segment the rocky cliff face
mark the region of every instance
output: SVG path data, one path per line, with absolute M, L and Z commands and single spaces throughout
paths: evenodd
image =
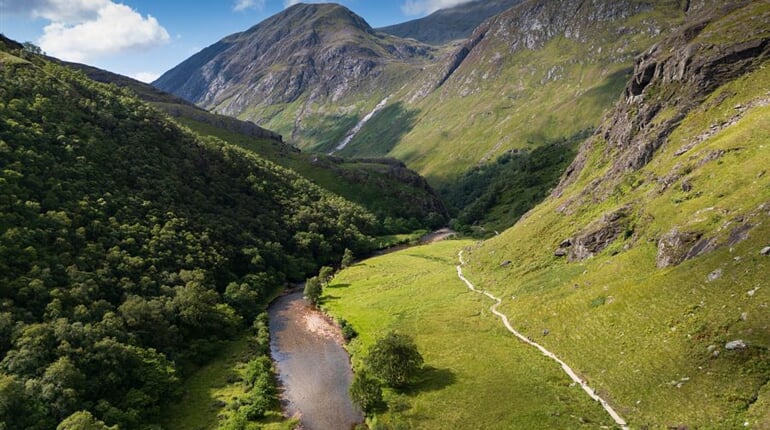
M 379 31 L 403 38 L 412 38 L 428 44 L 439 45 L 456 40 L 468 38 L 478 26 L 487 19 L 500 13 L 522 2 L 524 0 L 476 0 L 449 8 L 439 10 L 426 17 L 378 29 Z
M 208 109 L 264 124 L 302 140 L 303 119 L 323 111 L 324 115 L 353 116 L 369 107 L 364 101 L 373 96 L 383 98 L 398 85 L 402 85 L 411 71 L 416 72 L 418 66 L 432 58 L 432 49 L 419 43 L 377 33 L 361 18 L 342 6 L 329 4 L 300 4 L 287 9 L 244 32 L 232 35 L 205 49 L 166 73 L 153 83 L 156 87 L 177 95 Z
M 600 130 L 568 169 L 556 193 L 574 181 L 586 162 L 586 153 L 595 141 L 606 141 L 608 154 L 612 154 L 612 166 L 603 179 L 588 191 L 595 193 L 601 189 L 605 192 L 626 173 L 636 171 L 649 163 L 674 130 L 690 111 L 699 107 L 716 88 L 754 70 L 766 61 L 770 52 L 770 29 L 767 22 L 767 15 L 748 16 L 745 7 L 751 1 L 742 1 L 718 6 L 716 11 L 705 6 L 690 9 L 689 21 L 672 35 L 636 58 L 633 74 L 615 110 L 608 116 Z M 713 125 L 705 134 L 697 136 L 676 151 L 677 156 L 685 154 L 707 138 L 734 122 L 747 107 L 736 108 L 736 117 L 726 123 Z M 721 25 L 718 33 L 710 29 L 710 24 L 717 19 L 731 23 L 726 32 Z M 672 176 L 660 179 L 663 186 L 667 187 L 682 175 L 672 171 Z M 761 31 L 745 31 L 745 27 Z
M 670 36 L 637 57 L 632 75 L 617 105 L 594 136 L 585 143 L 553 194 L 557 198 L 575 183 L 586 182 L 558 208 L 561 213 L 569 214 L 581 211 L 586 204 L 611 201 L 631 189 L 643 189 L 642 184 L 655 184 L 653 189 L 638 196 L 639 200 L 630 204 L 643 211 L 647 202 L 671 193 L 676 204 L 696 199 L 718 187 L 715 183 L 696 184 L 696 178 L 715 177 L 720 160 L 747 149 L 744 145 L 710 149 L 706 143 L 725 133 L 735 132 L 736 126 L 749 114 L 770 104 L 770 93 L 758 93 L 745 102 L 727 106 L 726 101 L 737 92 L 719 89 L 765 67 L 770 59 L 770 8 L 767 3 L 744 1 L 710 7 L 689 8 L 687 22 Z M 658 246 L 657 265 L 663 267 L 675 265 L 725 246 L 732 246 L 746 239 L 770 205 L 766 200 L 758 207 L 738 209 L 742 202 L 721 208 L 713 219 L 728 218 L 724 223 L 703 223 L 704 214 L 716 210 L 712 205 L 693 212 L 691 218 L 669 226 L 654 238 Z M 602 218 L 595 222 L 601 231 L 614 231 L 613 226 Z M 683 125 L 684 120 L 697 115 L 703 116 L 699 123 Z M 594 249 L 600 252 L 614 240 L 614 236 Z M 573 253 L 570 257 L 579 260 L 591 255 L 586 253 L 577 256 Z M 762 178 L 765 173 L 761 170 L 755 178 Z

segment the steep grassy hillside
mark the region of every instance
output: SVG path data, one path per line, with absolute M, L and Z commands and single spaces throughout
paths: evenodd
M 532 336 L 576 365 L 581 374 L 609 395 L 634 426 L 712 428 L 763 428 L 770 425 L 768 403 L 770 316 L 767 278 L 770 257 L 759 252 L 770 243 L 770 145 L 770 74 L 767 64 L 770 41 L 770 8 L 766 2 L 754 2 L 715 20 L 693 18 L 689 25 L 638 60 L 634 76 L 619 106 L 600 131 L 585 144 L 556 194 L 511 229 L 477 247 L 471 247 L 469 277 L 504 299 L 502 307 L 518 329 Z M 740 340 L 736 349 L 728 343 Z
M 438 196 L 423 178 L 393 159 L 366 159 L 352 160 L 318 154 L 307 154 L 284 142 L 281 136 L 247 121 L 205 111 L 177 97 L 135 80 L 82 64 L 66 63 L 70 67 L 81 70 L 94 80 L 114 84 L 134 91 L 139 97 L 173 117 L 178 122 L 203 136 L 214 136 L 234 145 L 247 149 L 270 161 L 292 170 L 328 190 L 365 207 L 378 218 L 381 234 L 402 233 L 422 228 L 436 228 L 445 224 L 447 220 L 447 212 Z
M 426 177 L 457 210 L 458 227 L 480 224 L 489 231 L 507 228 L 525 211 L 541 200 L 544 192 L 555 185 L 560 171 L 569 163 L 582 139 L 598 126 L 602 117 L 613 105 L 622 91 L 633 67 L 633 59 L 682 22 L 686 13 L 678 1 L 640 2 L 634 0 L 587 2 L 569 0 L 555 1 L 529 0 L 495 17 L 478 28 L 468 40 L 454 52 L 424 72 L 419 80 L 390 100 L 391 104 L 370 120 L 340 154 L 349 156 L 384 155 L 396 157 Z M 512 163 L 503 169 L 497 168 L 512 156 L 521 159 L 539 159 L 538 180 L 531 180 L 532 172 L 517 168 L 520 164 Z M 541 147 L 550 147 L 548 157 L 534 152 Z M 511 176 L 518 175 L 528 179 L 529 185 Z M 483 170 L 482 179 L 473 168 Z M 460 196 L 457 190 L 468 190 Z
M 0 421 L 5 429 L 51 429 L 61 422 L 101 421 L 125 429 L 144 428 L 158 421 L 159 406 L 177 397 L 180 381 L 188 370 L 209 359 L 226 340 L 243 333 L 268 298 L 288 280 L 301 280 L 324 264 L 335 264 L 347 247 L 359 254 L 372 250 L 371 236 L 377 228 L 374 216 L 361 207 L 323 190 L 295 173 L 220 140 L 201 137 L 181 128 L 127 91 L 91 81 L 82 74 L 23 51 L 5 38 L 0 42 L 0 293 Z M 243 383 L 250 393 L 237 401 L 232 410 L 246 420 L 256 419 L 277 406 L 269 367 L 260 367 L 263 357 L 249 364 L 254 369 Z
M 551 1 L 531 0 L 500 14 L 476 30 L 466 43 L 440 65 L 426 74 L 420 88 L 409 93 L 403 107 L 405 112 L 413 112 L 413 123 L 397 143 L 385 147 L 385 152 L 404 161 L 437 184 L 449 182 L 474 165 L 490 162 L 512 149 L 531 149 L 547 142 L 569 138 L 587 128 L 596 127 L 604 113 L 614 104 L 628 79 L 634 57 L 682 21 L 684 14 L 678 1 L 645 3 L 632 0 L 594 3 L 574 0 Z M 366 127 L 342 155 L 355 151 L 355 146 L 377 137 L 366 134 Z M 376 116 L 368 127 L 377 127 Z

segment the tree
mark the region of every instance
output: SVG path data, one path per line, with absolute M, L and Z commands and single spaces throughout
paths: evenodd
M 396 333 L 391 331 L 384 337 L 378 340 L 372 348 L 365 360 L 366 366 L 377 376 L 390 386 L 396 388 L 401 388 L 408 384 L 421 369 L 424 361 L 413 340 L 410 336 Z
M 56 430 L 116 430 L 118 426 L 109 427 L 103 422 L 94 417 L 89 411 L 79 411 L 74 413 L 62 421 L 56 428 Z
M 349 248 L 345 248 L 341 262 L 341 267 L 344 268 L 350 267 L 352 265 L 354 260 L 354 256 L 352 252 Z
M 42 49 L 38 46 L 31 42 L 27 41 L 22 44 L 24 50 L 31 53 L 39 55 L 43 53 Z
M 325 286 L 329 284 L 333 278 L 335 274 L 335 272 L 333 268 L 328 266 L 323 266 L 320 270 L 318 276 L 323 286 L 324 285 Z
M 349 393 L 351 398 L 361 409 L 364 413 L 368 415 L 381 409 L 384 405 L 381 384 L 378 380 L 370 376 L 367 370 L 363 369 L 355 373 L 354 378 L 349 389 Z
M 306 280 L 304 291 L 304 295 L 311 304 L 315 306 L 318 302 L 322 293 L 322 284 L 320 280 L 317 276 L 315 276 Z

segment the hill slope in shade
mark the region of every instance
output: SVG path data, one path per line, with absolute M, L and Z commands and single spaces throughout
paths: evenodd
M 379 102 L 414 77 L 419 68 L 433 58 L 433 49 L 414 41 L 408 41 L 376 32 L 361 18 L 342 6 L 330 4 L 297 4 L 244 32 L 229 36 L 209 47 L 167 72 L 152 85 L 219 113 L 253 121 L 260 125 L 278 132 L 302 148 L 313 148 L 326 152 L 339 143 L 350 128 Z
M 394 159 L 361 159 L 353 160 L 316 154 L 302 153 L 295 147 L 283 142 L 280 135 L 260 127 L 251 122 L 208 112 L 184 100 L 139 81 L 82 64 L 65 63 L 70 67 L 81 70 L 94 80 L 118 85 L 134 91 L 139 97 L 172 116 L 179 122 L 200 134 L 213 136 L 254 152 L 260 156 L 282 166 L 293 170 L 326 189 L 345 198 L 362 205 L 376 215 L 381 225 L 381 233 L 402 233 L 420 228 L 437 228 L 447 221 L 447 212 L 441 200 L 423 178 Z
M 483 21 L 508 9 L 523 1 L 521 0 L 476 0 L 436 11 L 426 17 L 377 29 L 382 32 L 403 38 L 410 38 L 433 45 L 439 45 L 469 37 L 473 32 Z
M 467 251 L 470 263 L 465 275 L 503 299 L 501 308 L 517 328 L 555 351 L 610 398 L 614 406 L 634 427 L 739 428 L 764 428 L 770 425 L 769 403 L 770 291 L 766 291 L 770 257 L 760 252 L 770 244 L 770 146 L 768 142 L 770 118 L 770 6 L 765 2 L 743 2 L 691 15 L 683 27 L 639 58 L 618 105 L 582 148 L 554 194 L 503 234 Z

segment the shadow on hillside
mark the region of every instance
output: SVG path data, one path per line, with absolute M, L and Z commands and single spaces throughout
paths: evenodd
M 363 126 L 349 146 L 340 151 L 339 155 L 348 156 L 359 156 L 366 157 L 385 156 L 399 143 L 404 136 L 412 130 L 417 121 L 417 117 L 420 111 L 416 109 L 407 109 L 402 102 L 397 102 L 382 109 Z
M 342 289 L 347 288 L 351 286 L 351 284 L 347 283 L 332 283 L 334 284 L 330 284 L 325 288 L 330 289 Z
M 450 369 L 440 369 L 427 365 L 423 367 L 423 368 L 420 374 L 413 383 L 412 383 L 403 391 L 408 394 L 414 394 L 424 392 L 438 391 L 456 383 L 456 374 Z

